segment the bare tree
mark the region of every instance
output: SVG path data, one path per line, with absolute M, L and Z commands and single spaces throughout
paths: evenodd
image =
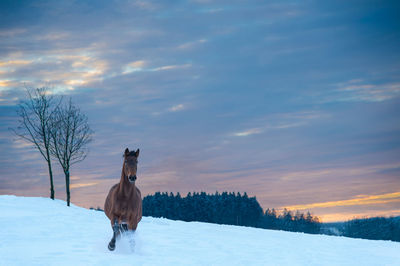
M 51 141 L 52 145 L 50 147 L 51 154 L 58 160 L 64 172 L 65 176 L 67 200 L 67 205 L 70 206 L 70 166 L 76 163 L 83 161 L 86 157 L 88 150 L 87 145 L 92 139 L 92 131 L 89 126 L 87 117 L 81 112 L 79 108 L 73 105 L 71 98 L 66 105 L 60 106 L 57 108 L 52 118 L 51 135 Z
M 28 99 L 20 103 L 17 110 L 17 114 L 19 115 L 19 126 L 15 129 L 11 129 L 17 136 L 33 144 L 47 162 L 50 180 L 50 198 L 54 200 L 54 190 L 52 169 L 50 153 L 51 138 L 50 129 L 50 120 L 61 100 L 58 100 L 50 94 L 48 88 L 44 87 L 43 88 L 31 89 L 27 89 Z

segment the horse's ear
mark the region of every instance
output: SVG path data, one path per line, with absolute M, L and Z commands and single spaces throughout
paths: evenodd
M 135 151 L 135 156 L 138 157 L 139 155 L 140 150 L 138 148 L 136 152 Z
M 128 148 L 126 148 L 124 154 L 124 155 L 126 158 L 129 154 L 130 153 Z

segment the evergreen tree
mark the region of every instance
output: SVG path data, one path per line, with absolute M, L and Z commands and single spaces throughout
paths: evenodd
M 293 213 L 285 208 L 279 216 L 275 209 L 267 209 L 264 213 L 256 198 L 250 197 L 245 193 L 221 192 L 223 193 L 208 194 L 204 192 L 189 192 L 186 197 L 182 197 L 179 193 L 176 194 L 164 192 L 156 192 L 155 194 L 144 197 L 143 202 L 143 216 L 163 217 L 176 220 L 208 222 L 222 224 L 249 226 L 271 229 L 306 232 L 309 233 L 320 233 L 320 224 L 318 218 L 313 216 L 309 213 L 305 214 L 299 212 Z

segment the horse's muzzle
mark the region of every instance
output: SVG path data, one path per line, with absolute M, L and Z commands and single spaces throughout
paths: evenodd
M 137 177 L 136 175 L 132 175 L 134 176 L 129 176 L 128 179 L 130 183 L 132 183 L 136 181 Z

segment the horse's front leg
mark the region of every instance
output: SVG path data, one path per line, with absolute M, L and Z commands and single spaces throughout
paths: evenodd
M 114 217 L 114 222 L 112 226 L 113 232 L 113 236 L 110 242 L 109 243 L 108 248 L 111 252 L 112 251 L 115 249 L 116 238 L 118 237 L 119 233 L 120 233 L 119 228 L 118 220 L 115 218 Z
M 138 223 L 137 222 L 137 217 L 135 215 L 131 215 L 128 220 L 128 228 L 129 230 L 134 232 L 135 231 L 136 231 Z
M 128 218 L 124 215 L 122 216 L 120 216 L 119 223 L 119 229 L 121 233 L 124 233 L 128 231 L 129 218 Z

